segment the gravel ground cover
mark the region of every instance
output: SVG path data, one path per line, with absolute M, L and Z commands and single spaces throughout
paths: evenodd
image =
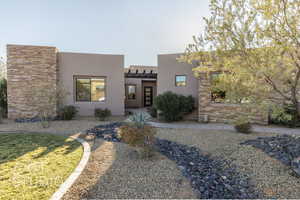
M 284 164 L 289 166 L 292 160 L 299 157 L 300 155 L 300 137 L 298 136 L 280 135 L 282 136 L 264 137 L 259 137 L 255 139 L 251 140 L 248 140 L 242 143 L 244 145 L 250 145 L 254 147 L 258 148 L 262 150 L 270 156 L 275 158 L 282 162 Z
M 281 198 L 300 199 L 300 187 L 299 189 L 300 179 L 292 175 L 294 174 L 290 167 L 286 166 L 276 159 L 272 158 L 262 151 L 249 145 L 241 145 L 242 142 L 255 139 L 259 137 L 269 137 L 276 136 L 276 134 L 258 133 L 254 133 L 249 135 L 226 131 L 193 130 L 191 129 L 157 129 L 158 131 L 157 136 L 162 139 L 166 139 L 190 146 L 199 148 L 203 151 L 210 155 L 224 159 L 230 162 L 237 167 L 238 171 L 242 174 L 247 174 L 251 179 L 255 186 L 256 190 L 260 192 L 260 198 Z
M 0 133 L 3 132 L 3 133 L 12 132 L 37 132 L 50 133 L 64 135 L 72 135 L 80 132 L 84 132 L 88 129 L 92 127 L 96 126 L 100 124 L 107 124 L 111 122 L 118 121 L 125 119 L 125 117 L 112 117 L 107 121 L 99 121 L 92 117 L 81 117 L 83 118 L 78 118 L 73 120 L 67 121 L 60 120 L 52 121 L 49 128 L 42 128 L 41 124 L 38 122 L 18 123 L 12 120 L 4 120 L 3 123 L 0 123 Z
M 296 159 L 297 161 L 300 157 L 300 138 L 299 136 L 279 135 L 281 136 L 265 137 L 260 137 L 256 139 L 252 140 L 248 140 L 242 143 L 244 145 L 250 145 L 256 148 L 260 149 L 270 156 L 280 161 L 284 164 L 288 166 L 293 166 L 293 170 L 300 176 L 300 165 L 295 162 Z
M 182 172 L 190 181 L 193 187 L 198 194 L 198 197 L 204 199 L 253 199 L 259 197 L 258 192 L 256 192 L 250 182 L 249 177 L 238 172 L 235 167 L 225 160 L 218 158 L 214 158 L 202 152 L 198 148 L 180 144 L 166 140 L 158 139 L 156 145 L 161 153 L 165 155 L 170 159 L 175 161 Z
M 234 167 L 224 160 L 220 159 L 215 159 L 195 147 L 191 147 L 166 140 L 157 139 L 156 146 L 159 152 L 166 156 L 177 163 L 179 169 L 181 169 L 183 175 L 188 178 L 197 194 L 197 198 L 257 198 L 258 194 L 254 190 L 247 176 L 239 174 Z M 120 123 L 114 123 L 106 125 L 100 125 L 87 131 L 87 133 L 94 134 L 98 137 L 110 141 L 120 142 L 117 136 L 117 128 L 123 124 Z
M 174 198 L 179 199 L 189 199 L 197 197 L 193 191 L 188 181 L 181 173 L 174 162 L 159 154 L 155 155 L 154 159 L 148 160 L 142 160 L 136 157 L 136 154 L 132 154 L 133 150 L 126 144 L 106 141 L 102 139 L 91 139 L 92 151 L 90 160 L 87 166 L 79 178 L 63 198 L 64 200 L 95 199 L 151 199 L 155 198 L 166 199 Z

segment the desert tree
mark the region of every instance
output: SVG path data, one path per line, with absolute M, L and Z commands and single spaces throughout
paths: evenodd
M 53 118 L 57 116 L 57 111 L 62 107 L 65 97 L 69 95 L 69 94 L 63 86 L 59 84 L 55 87 L 46 83 L 46 84 L 42 85 L 38 85 L 37 87 L 31 89 L 31 92 L 28 93 L 28 97 L 31 101 L 30 102 L 32 106 L 37 108 L 37 117 L 41 120 L 41 124 L 43 128 L 46 128 L 50 126 L 50 122 Z
M 214 87 L 221 89 L 226 91 L 226 100 L 241 103 L 241 100 L 263 108 L 272 108 L 275 114 L 283 113 L 283 105 L 291 104 L 295 112 L 295 116 L 298 120 L 300 115 L 299 100 L 300 58 L 300 0 L 211 0 L 210 4 L 211 16 L 208 18 L 204 18 L 206 25 L 204 31 L 198 36 L 194 38 L 194 43 L 187 46 L 186 53 L 180 60 L 190 63 L 199 63 L 194 70 L 196 74 L 217 71 L 221 73 Z

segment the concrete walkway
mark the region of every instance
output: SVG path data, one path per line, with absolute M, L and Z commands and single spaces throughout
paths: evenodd
M 204 124 L 205 123 L 189 122 L 167 123 L 153 122 L 149 122 L 149 124 L 155 127 L 160 128 L 165 128 L 192 129 L 213 130 L 227 130 L 234 131 L 234 127 L 233 126 L 228 124 L 212 123 Z M 254 125 L 253 128 L 254 132 L 271 133 L 283 134 L 296 135 L 300 135 L 300 129 L 298 128 L 288 128 L 278 127 L 264 126 Z

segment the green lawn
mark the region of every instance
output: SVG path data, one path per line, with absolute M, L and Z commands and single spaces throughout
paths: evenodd
M 6 200 L 13 199 L 31 199 L 49 199 L 51 196 L 73 171 L 80 160 L 83 152 L 82 146 L 75 140 L 62 136 L 47 134 L 0 134 L 0 199 Z

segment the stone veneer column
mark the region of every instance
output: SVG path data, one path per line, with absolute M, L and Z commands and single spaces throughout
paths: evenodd
M 58 80 L 57 54 L 57 50 L 55 47 L 37 46 L 13 45 L 7 45 L 7 82 L 8 86 L 7 90 L 8 96 L 8 118 L 12 119 L 23 118 L 31 118 L 36 116 L 41 105 L 43 105 L 43 100 L 37 103 L 32 101 L 33 92 L 39 89 L 50 87 L 56 89 Z M 56 113 L 56 105 L 53 105 L 53 113 Z
M 208 75 L 205 73 L 201 73 L 199 76 L 199 102 L 198 106 L 199 116 L 199 121 L 202 122 L 205 120 L 206 111 L 209 106 L 211 102 L 211 95 L 210 80 L 209 75 Z

